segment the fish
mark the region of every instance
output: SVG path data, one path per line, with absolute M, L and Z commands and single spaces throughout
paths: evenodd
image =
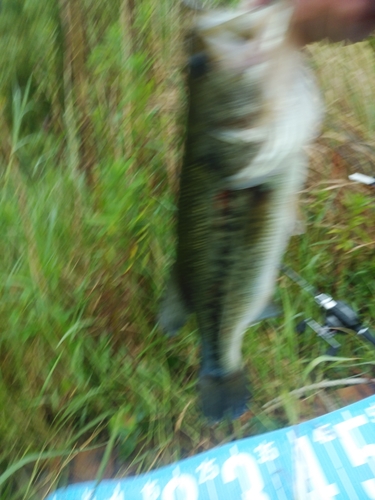
M 170 335 L 176 334 L 193 312 L 196 316 L 201 345 L 201 365 L 198 383 L 203 414 L 210 420 L 216 422 L 224 418 L 236 419 L 245 412 L 251 396 L 247 372 L 242 359 L 242 341 L 247 328 L 276 313 L 271 301 L 280 263 L 295 224 L 296 199 L 306 177 L 307 163 L 306 147 L 317 135 L 322 112 L 319 93 L 313 77 L 294 42 L 290 27 L 293 8 L 289 0 L 267 1 L 247 0 L 235 8 L 218 9 L 198 12 L 189 40 L 188 84 L 189 104 L 185 146 L 179 189 L 176 256 L 159 316 L 159 326 Z

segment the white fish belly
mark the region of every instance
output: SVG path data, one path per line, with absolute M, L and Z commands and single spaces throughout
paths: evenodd
M 242 364 L 241 348 L 243 336 L 248 326 L 254 324 L 267 306 L 272 296 L 281 260 L 295 225 L 297 200 L 298 193 L 304 183 L 308 163 L 304 148 L 317 132 L 322 112 L 322 107 L 310 73 L 303 71 L 299 75 L 290 93 L 290 99 L 285 102 L 285 127 L 281 115 L 279 123 L 280 136 L 286 137 L 285 128 L 288 132 L 286 142 L 280 141 L 277 132 L 268 139 L 268 158 L 274 158 L 273 165 L 268 162 L 264 165 L 264 169 L 260 168 L 259 157 L 254 162 L 260 175 L 254 175 L 251 169 L 251 165 L 247 168 L 247 172 L 230 179 L 230 183 L 239 180 L 244 187 L 260 184 L 272 192 L 268 210 L 268 216 L 262 236 L 255 244 L 254 254 L 255 260 L 250 263 L 256 270 L 256 277 L 252 279 L 247 292 L 247 305 L 235 323 L 225 323 L 220 334 L 220 356 L 222 369 L 226 372 L 235 372 Z M 267 143 L 258 155 L 264 157 L 267 150 Z M 262 171 L 267 172 L 263 177 Z
M 256 276 L 251 282 L 246 292 L 247 300 L 247 305 L 235 324 L 224 324 L 221 334 L 221 357 L 223 371 L 230 372 L 238 370 L 242 363 L 241 350 L 243 336 L 248 326 L 255 323 L 269 303 L 274 289 L 280 263 L 294 226 L 295 220 L 295 209 L 297 193 L 297 189 L 293 189 L 293 179 L 284 178 L 282 186 L 273 193 L 269 209 L 269 217 L 267 226 L 263 233 L 263 237 L 257 242 L 253 252 L 254 260 L 251 264 L 255 271 Z M 291 158 L 290 163 L 294 162 L 296 167 L 301 167 L 301 159 Z M 293 168 L 291 168 L 288 177 L 292 177 Z

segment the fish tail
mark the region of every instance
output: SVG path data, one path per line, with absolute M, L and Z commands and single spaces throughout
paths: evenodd
M 190 313 L 183 298 L 180 288 L 177 281 L 175 269 L 172 272 L 167 287 L 165 295 L 162 301 L 158 316 L 158 321 L 159 325 L 166 335 L 171 337 L 177 334 L 180 328 L 185 324 Z
M 247 409 L 247 404 L 251 396 L 248 386 L 248 380 L 244 370 L 239 370 L 231 374 L 219 376 L 205 374 L 200 376 L 199 385 L 201 400 L 201 405 L 203 413 L 209 420 L 217 422 L 226 417 L 233 419 L 239 418 Z

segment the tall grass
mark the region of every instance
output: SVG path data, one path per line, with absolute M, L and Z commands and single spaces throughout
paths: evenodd
M 317 380 L 372 373 L 373 351 L 356 337 L 343 337 L 342 356 L 352 360 L 318 362 L 326 347 L 310 331 L 298 337 L 294 325 L 305 315 L 319 319 L 319 311 L 286 277 L 282 277 L 277 295 L 286 315 L 250 329 L 243 349 L 253 383 L 253 413 L 234 425 L 225 422 L 212 429 L 204 423 L 197 407 L 195 384 L 198 367 L 198 340 L 193 319 L 176 338 L 166 340 L 156 326 L 156 311 L 173 253 L 176 187 L 183 139 L 185 95 L 183 73 L 182 34 L 186 16 L 177 1 L 154 2 L 150 0 L 98 2 L 4 0 L 0 20 L 1 71 L 0 76 L 0 238 L 0 500 L 41 498 L 50 489 L 69 480 L 69 466 L 79 450 L 107 446 L 103 466 L 116 449 L 118 474 L 137 473 L 197 452 L 235 436 L 267 430 L 298 420 L 299 404 L 287 392 Z M 311 152 L 312 169 L 308 188 L 301 197 L 308 231 L 293 240 L 286 259 L 313 284 L 355 305 L 369 323 L 374 315 L 374 231 L 372 222 L 375 208 L 373 193 L 367 188 L 347 183 L 346 174 L 357 166 L 370 174 L 372 162 L 374 116 L 373 109 L 374 56 L 370 47 L 365 44 L 346 48 L 318 46 L 309 51 L 327 103 L 327 125 Z M 276 415 L 267 414 L 261 406 L 281 394 L 285 398 L 284 410 Z

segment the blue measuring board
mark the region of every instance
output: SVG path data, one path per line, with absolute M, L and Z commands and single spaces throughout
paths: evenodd
M 50 494 L 47 500 L 331 500 L 375 500 L 375 395 L 361 401 L 315 419 L 287 428 L 233 442 L 151 472 L 134 477 L 122 479 L 104 480 L 95 487 L 95 482 L 76 484 Z

